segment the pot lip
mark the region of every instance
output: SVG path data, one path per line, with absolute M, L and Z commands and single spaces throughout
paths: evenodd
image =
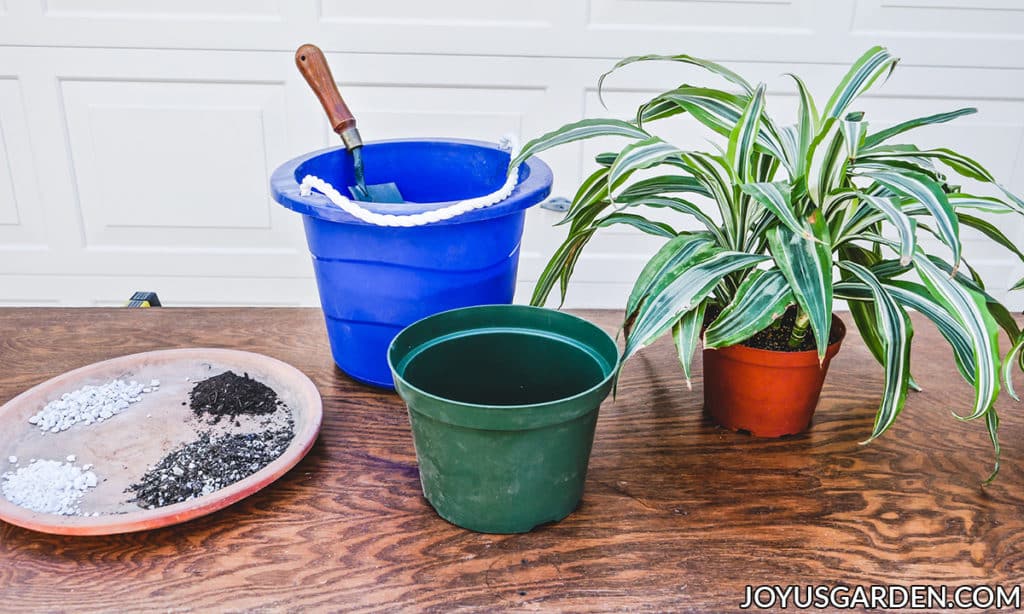
M 817 351 L 815 349 L 791 352 L 749 347 L 741 344 L 719 348 L 703 348 L 705 356 L 709 352 L 721 352 L 724 359 L 770 367 L 786 367 L 819 366 Z M 841 318 L 833 312 L 832 317 L 832 326 L 838 326 L 840 331 L 839 338 L 834 342 L 828 345 L 823 361 L 827 361 L 836 355 L 847 333 L 847 327 Z
M 392 340 L 387 350 L 387 359 L 396 383 L 396 388 L 401 387 L 424 397 L 453 407 L 457 407 L 477 413 L 486 413 L 492 415 L 507 414 L 523 417 L 526 412 L 535 413 L 546 413 L 565 404 L 580 400 L 600 392 L 609 386 L 617 375 L 621 362 L 621 358 L 614 340 L 609 334 L 595 324 L 581 317 L 558 310 L 525 305 L 507 304 L 490 304 L 464 307 L 439 312 L 416 321 L 406 327 Z M 453 314 L 495 308 L 508 312 L 545 313 L 561 318 L 580 322 L 598 332 L 602 337 L 602 341 L 607 340 L 614 352 L 614 359 L 607 374 L 598 382 L 592 386 L 571 396 L 533 404 L 504 405 L 466 403 L 434 394 L 410 383 L 400 373 L 392 355 L 403 333 L 415 326 L 430 319 Z M 594 358 L 606 363 L 597 350 L 588 344 L 580 344 L 587 346 Z M 456 333 L 437 336 L 435 343 L 461 336 Z M 476 328 L 477 331 L 502 329 L 506 331 L 513 327 L 492 326 L 488 328 Z M 573 339 L 567 335 L 550 333 L 548 337 L 554 339 Z M 532 328 L 531 334 L 536 334 L 541 331 Z M 529 330 L 524 327 L 518 327 L 524 330 Z
M 313 192 L 307 196 L 300 195 L 299 182 L 295 175 L 296 170 L 311 159 L 340 150 L 346 150 L 345 146 L 334 146 L 306 153 L 286 161 L 274 170 L 270 179 L 270 189 L 273 199 L 283 206 L 299 213 L 323 220 L 358 225 L 373 225 L 353 217 L 336 206 L 322 194 Z M 545 162 L 536 156 L 532 156 L 522 163 L 519 180 L 510 195 L 500 202 L 431 225 L 450 225 L 499 217 L 525 209 L 540 202 L 550 194 L 553 178 L 552 170 Z M 368 142 L 363 146 L 369 149 L 383 145 L 406 144 L 434 144 L 462 146 L 507 153 L 497 143 L 468 139 L 434 137 L 429 138 L 387 139 Z M 422 203 L 359 203 L 365 208 L 376 213 L 402 215 L 407 215 L 426 212 L 451 206 L 462 200 Z

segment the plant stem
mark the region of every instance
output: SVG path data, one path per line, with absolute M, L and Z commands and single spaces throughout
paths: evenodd
M 798 347 L 803 343 L 809 326 L 809 315 L 798 307 L 793 329 L 789 340 L 788 345 L 793 348 Z

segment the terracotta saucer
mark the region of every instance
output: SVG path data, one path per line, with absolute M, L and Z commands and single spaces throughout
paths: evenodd
M 120 357 L 79 368 L 37 385 L 0 406 L 0 475 L 29 464 L 32 459 L 64 460 L 74 454 L 76 466 L 90 464 L 101 482 L 83 496 L 80 507 L 83 513 L 99 512 L 99 516 L 65 516 L 34 512 L 7 501 L 0 490 L 0 520 L 39 532 L 69 535 L 105 535 L 147 530 L 177 524 L 220 510 L 268 486 L 297 464 L 309 451 L 317 437 L 322 421 L 322 400 L 313 382 L 293 366 L 260 354 L 233 350 L 197 348 L 148 352 Z M 147 511 L 130 501 L 124 490 L 173 449 L 194 439 L 200 431 L 212 429 L 216 432 L 251 432 L 262 427 L 255 418 L 212 424 L 194 417 L 188 405 L 188 394 L 195 382 L 229 370 L 245 374 L 271 387 L 292 412 L 295 436 L 282 456 L 249 477 L 213 493 L 183 502 Z M 85 385 L 105 383 L 115 378 L 135 380 L 144 385 L 157 378 L 161 386 L 121 413 L 92 425 L 78 424 L 60 433 L 44 432 L 27 421 L 47 403 Z M 11 456 L 18 457 L 17 465 L 8 462 Z

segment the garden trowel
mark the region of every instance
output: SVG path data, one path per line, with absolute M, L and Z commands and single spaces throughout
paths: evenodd
M 320 101 L 334 130 L 341 138 L 346 148 L 351 152 L 354 166 L 355 185 L 348 188 L 356 200 L 387 203 L 400 203 L 404 200 L 395 183 L 366 185 L 362 157 L 362 140 L 356 126 L 356 120 L 341 96 L 324 55 L 316 45 L 306 44 L 298 48 L 295 57 L 297 67 Z

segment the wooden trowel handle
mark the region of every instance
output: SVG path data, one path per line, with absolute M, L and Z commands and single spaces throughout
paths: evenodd
M 295 55 L 295 61 L 299 70 L 321 103 L 335 132 L 340 135 L 348 148 L 358 147 L 362 144 L 356 129 L 356 120 L 340 95 L 325 56 L 316 45 L 306 44 L 298 48 Z

